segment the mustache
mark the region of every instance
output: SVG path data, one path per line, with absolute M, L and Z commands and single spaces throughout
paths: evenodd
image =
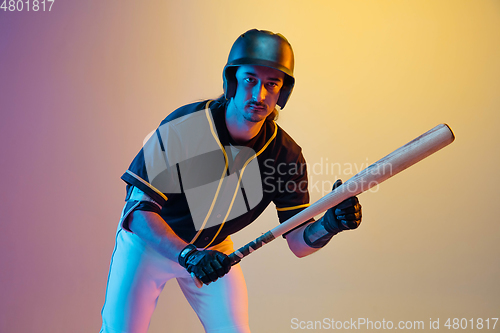
M 262 102 L 258 102 L 254 100 L 250 100 L 252 101 L 247 102 L 247 105 L 251 107 L 263 107 L 263 109 L 266 105 Z

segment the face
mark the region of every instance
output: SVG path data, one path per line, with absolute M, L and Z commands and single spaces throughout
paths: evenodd
M 237 112 L 246 120 L 250 122 L 259 122 L 264 120 L 274 109 L 278 100 L 281 89 L 283 85 L 284 75 L 281 71 L 268 67 L 252 65 L 242 65 L 237 70 L 236 75 L 237 87 L 233 102 Z

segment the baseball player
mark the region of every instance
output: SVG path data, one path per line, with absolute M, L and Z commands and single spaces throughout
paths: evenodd
M 206 332 L 249 332 L 246 284 L 239 264 L 231 266 L 227 255 L 234 251 L 230 236 L 256 220 L 271 202 L 276 206 L 279 221 L 283 222 L 309 205 L 306 164 L 300 148 L 287 133 L 278 126 L 274 120 L 279 110 L 285 106 L 294 86 L 294 56 L 291 46 L 281 34 L 253 29 L 239 36 L 233 45 L 223 72 L 224 94 L 220 98 L 186 105 L 167 116 L 145 142 L 142 148 L 121 178 L 127 183 L 126 201 L 116 233 L 116 242 L 111 261 L 105 301 L 102 311 L 103 320 L 101 333 L 137 333 L 146 332 L 159 295 L 168 280 L 175 278 L 186 298 L 198 316 Z M 292 252 L 299 257 L 307 256 L 325 246 L 335 234 L 344 230 L 357 228 L 361 221 L 361 207 L 355 196 L 330 209 L 317 221 L 311 220 L 284 235 Z M 206 285 L 199 289 L 192 279 L 192 274 Z M 338 179 L 334 187 L 342 184 Z

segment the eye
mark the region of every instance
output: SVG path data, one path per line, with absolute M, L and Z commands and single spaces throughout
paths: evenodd
M 246 77 L 245 79 L 244 77 L 244 82 L 249 83 L 254 83 L 255 81 L 256 80 L 252 77 Z
M 272 82 L 268 82 L 267 85 L 269 88 L 274 89 L 279 88 L 279 86 L 277 82 L 270 81 Z

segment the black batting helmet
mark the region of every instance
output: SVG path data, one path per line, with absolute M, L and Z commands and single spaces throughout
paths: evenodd
M 295 80 L 293 76 L 294 62 L 294 55 L 291 46 L 287 40 L 283 35 L 264 30 L 252 29 L 240 35 L 233 45 L 229 54 L 227 63 L 223 71 L 224 93 L 226 100 L 235 96 L 237 83 L 235 75 L 237 67 L 241 65 L 255 65 L 264 66 L 276 69 L 284 73 L 285 77 L 284 82 L 277 104 L 283 109 L 293 89 Z

